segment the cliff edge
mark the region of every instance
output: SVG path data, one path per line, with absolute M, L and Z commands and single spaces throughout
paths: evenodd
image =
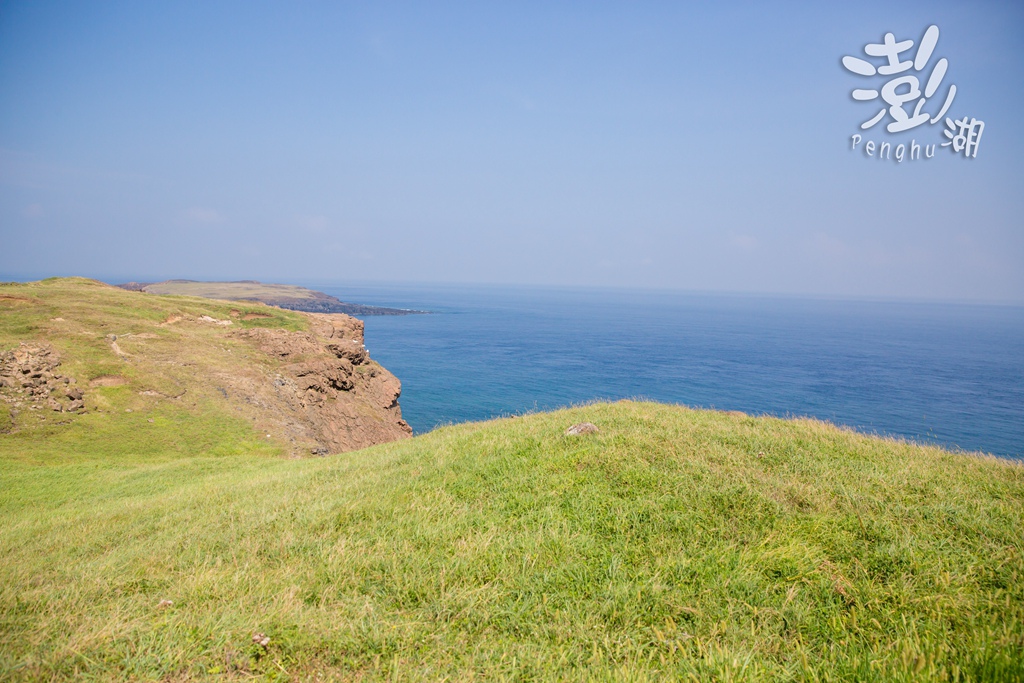
M 76 277 L 0 286 L 0 432 L 20 432 L 23 438 L 77 429 L 101 436 L 105 429 L 123 428 L 132 419 L 142 428 L 134 443 L 145 449 L 147 437 L 172 441 L 187 450 L 189 442 L 213 439 L 221 425 L 244 423 L 245 441 L 277 445 L 293 456 L 335 454 L 412 436 L 412 430 L 402 418 L 398 400 L 402 389 L 399 380 L 371 358 L 364 345 L 363 322 L 348 315 L 287 311 L 254 302 L 229 302 L 177 296 L 148 296 Z M 122 414 L 115 423 L 108 418 L 113 412 Z
M 410 309 L 400 309 L 343 302 L 335 297 L 322 292 L 299 286 L 258 282 L 250 280 L 229 282 L 221 281 L 204 282 L 178 279 L 154 283 L 129 282 L 115 285 L 123 289 L 161 295 L 173 295 L 196 296 L 215 299 L 250 302 L 259 302 L 291 310 L 318 313 L 342 313 L 355 316 L 373 316 L 421 314 L 427 312 Z
M 239 332 L 238 336 L 273 359 L 272 367 L 246 376 L 224 375 L 223 382 L 246 402 L 261 406 L 265 420 L 276 424 L 278 432 L 297 442 L 313 442 L 312 453 L 321 454 L 352 450 L 411 436 L 413 431 L 402 418 L 398 401 L 401 391 L 400 380 L 371 359 L 364 345 L 363 322 L 345 314 L 301 313 L 309 322 L 309 332 L 295 332 L 279 329 L 257 328 Z

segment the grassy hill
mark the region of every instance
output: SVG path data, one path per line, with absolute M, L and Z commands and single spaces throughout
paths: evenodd
M 285 447 L 198 390 L 193 403 L 150 400 L 121 386 L 98 386 L 105 408 L 80 414 L 26 411 L 1 425 L 0 480 L 0 679 L 237 679 L 468 680 L 1024 680 L 1024 467 L 1005 461 L 868 437 L 815 421 L 761 418 L 648 403 L 622 402 L 443 428 L 419 437 L 325 458 L 287 459 Z M 0 289 L 0 352 L 28 339 L 49 341 L 65 355 L 65 372 L 82 377 L 105 371 L 110 342 L 60 327 L 52 312 L 79 307 L 81 332 L 158 313 L 128 310 L 132 299 L 104 307 L 99 283 L 57 281 Z M 229 304 L 152 297 L 173 306 L 225 318 Z M 248 323 L 299 326 L 301 320 L 283 311 Z M 565 428 L 585 420 L 600 427 L 595 435 L 565 436 Z M 193 389 L 186 372 L 174 380 Z
M 343 313 L 355 316 L 400 315 L 423 313 L 423 311 L 372 306 L 343 302 L 325 293 L 294 285 L 272 284 L 253 281 L 218 282 L 200 282 L 188 280 L 171 280 L 158 283 L 127 283 L 119 286 L 128 289 L 162 295 L 179 295 L 238 301 L 258 301 L 286 309 L 312 312 Z
M 401 383 L 371 359 L 363 347 L 363 322 L 345 315 L 320 315 L 287 311 L 257 302 L 232 302 L 185 296 L 153 296 L 79 278 L 53 279 L 38 283 L 0 285 L 0 431 L 11 425 L 10 443 L 31 444 L 26 453 L 48 452 L 57 457 L 79 457 L 82 452 L 112 457 L 126 448 L 160 458 L 208 447 L 222 453 L 260 451 L 304 455 L 349 450 L 411 435 L 397 404 Z

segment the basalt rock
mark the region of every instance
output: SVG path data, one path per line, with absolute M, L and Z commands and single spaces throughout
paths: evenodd
M 44 407 L 57 412 L 80 412 L 85 410 L 84 393 L 76 388 L 68 389 L 74 379 L 56 372 L 61 363 L 59 354 L 48 344 L 21 343 L 17 348 L 0 354 L 0 399 L 15 408 L 39 409 Z

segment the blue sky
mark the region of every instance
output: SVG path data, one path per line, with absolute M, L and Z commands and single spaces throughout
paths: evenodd
M 641 287 L 853 297 L 1024 302 L 1024 7 L 1019 3 L 720 3 L 706 9 L 682 3 L 91 3 L 1 2 L 0 7 L 0 275 L 9 279 L 78 274 L 106 279 L 254 279 L 288 282 L 402 281 Z M 942 143 L 942 122 L 899 134 L 858 127 L 878 109 L 849 95 L 868 80 L 845 71 L 839 61 L 890 32 L 917 42 L 931 23 L 941 29 L 935 55 L 950 62 L 941 90 L 958 86 L 949 115 L 981 118 L 986 126 L 975 160 L 940 148 L 932 159 L 896 163 L 849 149 L 854 132 L 880 143 Z

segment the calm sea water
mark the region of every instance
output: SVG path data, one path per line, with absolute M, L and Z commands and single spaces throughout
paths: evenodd
M 319 287 L 345 301 L 434 311 L 432 315 L 366 318 L 366 343 L 373 357 L 403 381 L 402 413 L 417 434 L 440 425 L 563 406 L 591 400 L 642 397 L 664 402 L 782 416 L 807 414 L 861 430 L 1019 458 L 1024 457 L 1024 307 L 837 301 L 610 290 L 548 290 L 528 288 L 360 285 Z

